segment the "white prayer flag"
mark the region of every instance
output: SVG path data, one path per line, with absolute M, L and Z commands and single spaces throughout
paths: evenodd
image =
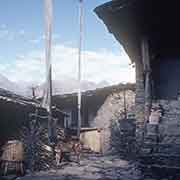
M 51 95 L 52 91 L 51 73 L 51 52 L 52 34 L 52 11 L 53 13 L 52 4 L 52 0 L 44 0 L 45 2 L 45 36 L 45 53 L 46 71 L 46 82 L 45 82 L 43 98 L 42 103 L 42 107 L 46 108 L 48 112 L 50 112 L 51 104 Z

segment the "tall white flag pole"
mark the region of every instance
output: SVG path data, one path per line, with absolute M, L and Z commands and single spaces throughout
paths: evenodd
M 83 0 L 79 0 L 79 13 L 80 11 L 79 15 L 80 29 L 79 34 L 80 32 L 79 39 L 79 43 L 78 58 L 78 81 L 79 85 L 78 92 L 78 125 L 77 134 L 78 138 L 80 138 L 81 122 L 81 73 L 82 75 L 81 70 L 81 66 L 82 54 L 82 50 L 83 34 Z
M 54 135 L 53 131 L 52 106 L 52 74 L 51 55 L 52 37 L 52 19 L 53 9 L 52 0 L 44 0 L 44 4 L 45 26 L 45 52 L 46 70 L 46 79 L 45 96 L 43 102 L 43 106 L 47 109 L 48 113 L 48 131 L 49 141 L 52 142 L 53 135 Z

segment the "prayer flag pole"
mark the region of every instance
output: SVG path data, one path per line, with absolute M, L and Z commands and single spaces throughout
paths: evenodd
M 79 0 L 79 11 L 80 11 L 79 15 L 80 29 L 79 34 L 80 32 L 79 37 L 79 43 L 78 58 L 78 82 L 79 86 L 78 91 L 78 123 L 77 134 L 78 138 L 80 138 L 81 124 L 81 73 L 82 75 L 81 68 L 82 53 L 82 49 L 83 35 L 83 0 Z
M 52 113 L 52 73 L 51 56 L 52 36 L 52 19 L 53 9 L 52 0 L 45 0 L 45 13 L 44 11 L 45 19 L 45 52 L 46 70 L 46 84 L 44 101 L 43 103 L 46 108 L 48 112 L 48 134 L 49 142 L 52 143 L 54 134 Z

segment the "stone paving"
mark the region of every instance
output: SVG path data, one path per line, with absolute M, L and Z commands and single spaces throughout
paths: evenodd
M 43 171 L 37 172 L 32 175 L 29 174 L 23 177 L 19 177 L 17 178 L 12 176 L 6 177 L 0 177 L 0 180 L 180 180 L 180 176 L 178 176 L 173 173 L 173 174 L 169 176 L 166 175 L 166 171 L 161 169 L 160 171 L 163 176 L 163 177 L 158 176 L 154 177 L 155 171 L 153 170 L 150 171 L 150 174 L 147 175 L 144 170 L 140 170 L 139 165 L 137 162 L 129 161 L 121 159 L 117 156 L 105 156 L 105 157 L 97 155 L 84 155 L 84 157 L 82 157 L 81 163 L 79 166 L 77 163 L 73 162 L 63 162 L 60 167 L 47 171 Z
M 84 157 L 79 166 L 76 162 L 66 163 L 62 163 L 61 167 L 60 167 L 55 170 L 44 171 L 36 173 L 33 175 L 28 175 L 24 177 L 20 178 L 17 178 L 17 180 L 77 180 L 129 180 L 140 180 L 141 178 L 141 174 L 139 170 L 137 169 L 135 164 L 118 158 L 117 156 L 110 156 L 104 157 L 96 155 L 97 156 L 94 156 Z

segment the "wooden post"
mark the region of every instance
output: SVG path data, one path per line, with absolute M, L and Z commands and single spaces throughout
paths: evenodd
M 143 66 L 142 59 L 137 59 L 136 62 L 136 90 L 135 105 L 136 109 L 135 107 L 136 126 L 136 137 L 137 147 L 137 151 L 139 151 L 142 143 L 143 132 L 144 116 L 144 108 L 145 100 L 144 79 Z
M 51 75 L 52 77 L 52 72 L 51 72 L 52 70 L 50 66 L 49 79 L 48 83 L 49 87 L 49 105 L 48 120 L 48 130 L 49 142 L 51 143 L 55 143 L 53 142 L 54 138 L 53 135 L 54 135 L 53 131 L 54 131 L 53 123 L 52 110 L 52 79 Z
M 146 132 L 146 128 L 148 120 L 149 120 L 151 105 L 152 105 L 151 88 L 151 71 L 150 62 L 149 51 L 148 40 L 145 36 L 142 40 L 141 48 L 142 52 L 142 59 L 143 65 L 144 77 L 145 83 L 144 81 L 145 89 L 145 100 L 144 117 L 144 124 L 143 135 L 143 139 L 142 139 L 144 142 L 144 136 Z
M 123 88 L 123 92 L 124 104 L 124 118 L 127 119 L 127 114 L 126 101 L 126 91 L 125 84 Z

